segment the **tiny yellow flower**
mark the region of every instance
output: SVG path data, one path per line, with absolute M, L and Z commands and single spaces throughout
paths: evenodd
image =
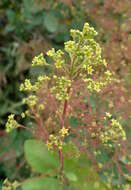
M 64 127 L 60 130 L 59 134 L 60 132 L 61 137 L 64 137 L 69 134 L 68 131 L 70 130 Z

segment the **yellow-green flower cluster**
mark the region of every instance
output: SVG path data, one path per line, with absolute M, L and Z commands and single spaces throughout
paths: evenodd
M 71 62 L 73 65 L 71 69 L 73 69 L 76 71 L 74 72 L 75 74 L 78 70 L 81 75 L 81 76 L 86 73 L 86 78 L 88 78 L 88 75 L 94 75 L 99 73 L 99 69 L 102 70 L 106 68 L 107 66 L 106 60 L 102 59 L 101 50 L 101 48 L 99 44 L 94 39 L 97 34 L 97 33 L 92 26 L 91 28 L 88 23 L 85 23 L 82 31 L 76 30 L 71 30 L 70 32 L 73 39 L 72 41 L 65 42 L 65 51 L 69 54 L 71 61 Z M 95 91 L 99 91 L 100 87 L 104 86 L 105 84 L 103 86 L 101 81 L 100 83 L 98 82 L 96 83 L 92 82 L 92 87 L 93 85 L 95 89 L 98 89 Z M 107 82 L 108 81 L 109 83 L 111 76 L 110 74 L 109 71 L 105 73 L 106 81 Z
M 75 40 L 79 38 L 91 39 L 94 38 L 97 34 L 97 33 L 92 26 L 91 28 L 88 23 L 85 23 L 83 28 L 82 32 L 78 30 L 72 29 L 70 31 L 71 37 L 72 35 L 73 40 Z
M 19 125 L 14 118 L 14 114 L 12 114 L 8 116 L 8 120 L 6 124 L 6 132 L 8 133 L 14 129 L 14 128 L 18 128 L 19 126 Z
M 94 80 L 90 78 L 86 79 L 84 79 L 85 84 L 86 82 L 86 86 L 88 90 L 88 91 L 92 93 L 93 92 L 100 92 L 103 87 L 105 86 L 105 82 L 97 81 Z
M 83 33 L 81 31 L 73 29 L 71 29 L 70 32 L 70 34 L 74 41 L 78 39 L 83 37 Z
M 51 79 L 47 76 L 46 75 L 42 76 L 39 76 L 37 80 L 34 85 L 31 83 L 30 79 L 25 79 L 25 82 L 20 85 L 20 91 L 27 92 L 34 92 L 38 91 L 41 87 L 41 85 L 42 85 L 44 81 L 48 81 Z
M 77 49 L 77 43 L 74 41 L 70 41 L 72 40 L 68 41 L 64 43 L 65 47 L 65 51 L 69 53 L 71 57 L 72 53 L 74 53 Z
M 108 117 L 108 119 L 111 119 L 112 116 L 113 115 L 108 112 L 104 113 L 106 114 L 106 117 L 104 117 L 105 121 Z
M 83 64 L 83 69 L 87 70 L 88 75 L 92 75 L 94 70 L 91 65 Z
M 62 149 L 63 142 L 59 139 L 60 138 L 51 134 L 49 137 L 49 141 L 48 139 L 47 144 L 48 150 L 52 150 L 54 148 Z
M 20 91 L 32 91 L 32 87 L 33 89 L 30 79 L 25 79 L 24 85 L 23 82 L 20 86 Z
M 47 143 L 48 150 L 52 150 L 54 148 L 62 149 L 64 143 L 63 140 L 65 136 L 69 135 L 68 130 L 67 128 L 63 127 L 59 132 L 58 136 L 56 136 L 52 134 L 50 135 L 48 140 Z
M 55 63 L 56 68 L 58 69 L 62 68 L 62 67 L 65 62 L 63 58 L 64 52 L 61 50 L 59 50 L 55 52 L 55 49 L 53 48 L 47 52 L 47 55 L 53 59 Z
M 68 129 L 64 127 L 59 131 L 60 136 L 63 137 L 64 137 L 69 134 L 68 131 Z
M 32 66 L 43 66 L 47 64 L 45 58 L 43 57 L 43 53 L 39 54 L 39 55 L 34 57 L 32 61 Z
M 99 77 L 99 80 L 95 80 L 91 78 L 83 78 L 83 80 L 85 83 L 88 90 L 88 91 L 92 93 L 93 92 L 100 92 L 103 87 L 104 87 L 112 81 L 111 75 L 112 76 L 111 72 L 108 70 L 105 72 L 105 78 L 103 78 Z M 87 66 L 87 70 L 88 74 L 92 75 L 93 70 L 94 71 L 91 66 Z
M 21 114 L 21 118 L 23 119 L 27 116 L 26 115 L 23 111 Z
M 41 111 L 45 109 L 45 108 L 44 104 L 40 104 L 38 109 L 40 110 L 38 111 Z
M 101 53 L 101 49 L 99 45 L 94 39 L 94 38 L 97 34 L 97 33 L 92 26 L 91 28 L 88 23 L 85 23 L 84 28 L 83 26 L 83 31 L 81 32 L 78 30 L 71 30 L 71 36 L 72 36 L 74 41 L 69 41 L 65 43 L 65 49 L 69 54 L 73 54 L 72 53 L 77 56 L 78 61 L 81 65 L 81 67 L 85 69 L 87 66 L 91 65 L 93 66 L 98 65 L 100 64 L 105 65 L 105 61 L 103 59 L 102 61 Z
M 20 184 L 16 181 L 15 180 L 12 184 L 8 179 L 5 179 L 2 186 L 2 190 L 16 190 L 16 189 L 19 185 Z
M 112 78 L 111 80 L 112 73 L 108 70 L 106 72 L 105 70 L 105 75 L 106 81 L 107 83 L 111 82 Z
M 36 106 L 38 102 L 38 97 L 35 95 L 29 95 L 28 97 L 23 99 L 23 104 L 27 104 L 29 107 L 29 108 L 33 109 L 35 105 Z
M 88 39 L 88 38 L 91 39 L 89 38 L 94 38 L 97 34 L 97 33 L 92 26 L 91 28 L 88 23 L 85 23 L 83 29 L 82 33 L 83 31 L 83 36 Z
M 45 85 L 44 82 L 51 80 L 49 79 L 51 78 L 45 75 L 43 76 L 39 76 L 37 80 L 33 86 L 34 91 L 38 91 L 42 86 L 42 84 Z
M 121 140 L 126 140 L 126 134 L 121 125 L 116 119 L 111 119 L 111 115 L 110 113 L 106 113 L 107 118 L 110 118 L 111 120 L 111 122 L 109 126 L 107 127 L 105 127 L 104 131 L 102 131 L 101 130 L 100 135 L 99 137 L 103 144 L 110 146 L 112 146 L 111 142 L 112 143 L 116 143 Z
M 55 94 L 56 95 L 56 99 L 60 101 L 64 100 L 68 100 L 69 96 L 68 91 L 67 93 L 67 89 L 71 87 L 71 80 L 67 79 L 65 78 L 67 77 L 61 76 L 63 77 L 59 77 L 55 75 L 53 76 L 55 77 L 53 77 L 55 81 L 55 85 L 51 88 L 51 92 Z
M 93 39 L 87 39 L 89 40 L 84 40 L 86 41 L 81 44 L 85 43 L 84 44 L 81 49 L 83 53 L 83 64 L 91 65 L 95 68 L 97 69 L 99 68 L 95 67 L 100 65 L 104 67 L 106 66 L 105 62 L 106 61 L 102 59 L 101 52 L 101 48 L 99 44 Z

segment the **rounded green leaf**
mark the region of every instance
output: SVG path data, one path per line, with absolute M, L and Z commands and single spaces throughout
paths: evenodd
M 50 12 L 45 16 L 44 21 L 44 25 L 47 30 L 52 33 L 56 32 L 57 31 L 59 27 L 58 26 L 58 20 L 54 13 L 52 12 Z
M 27 140 L 25 143 L 24 148 L 25 152 L 25 156 L 27 161 L 34 171 L 38 172 L 43 173 L 47 171 L 49 171 L 53 169 L 57 169 L 59 166 L 58 154 L 57 156 L 54 152 L 49 152 L 46 146 L 42 141 L 36 140 Z
M 22 186 L 22 190 L 62 190 L 62 186 L 57 179 L 52 178 L 48 177 L 43 177 L 45 178 L 32 178 L 25 181 Z

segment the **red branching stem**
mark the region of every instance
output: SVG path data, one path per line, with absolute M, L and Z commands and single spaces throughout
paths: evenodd
M 62 176 L 63 172 L 63 160 L 64 162 L 62 151 L 63 150 L 59 149 L 59 157 L 60 169 L 60 176 Z
M 64 126 L 65 118 L 68 104 L 68 100 L 65 100 L 64 105 L 64 107 L 62 117 L 62 129 Z M 67 89 L 67 94 L 69 94 L 70 90 L 70 88 Z
M 40 129 L 43 135 L 43 140 L 46 141 L 47 137 L 47 133 L 43 126 L 43 124 L 40 118 L 38 117 L 35 118 L 35 119 L 38 125 L 38 126 Z
M 64 128 L 65 120 L 66 113 L 68 104 L 68 100 L 65 100 L 64 104 L 63 115 L 62 113 L 61 125 L 62 123 L 61 128 Z M 63 170 L 63 166 L 64 160 L 63 156 L 62 151 L 63 150 L 59 149 L 59 156 L 60 170 L 60 176 L 62 176 Z M 69 94 L 70 90 L 70 88 L 67 89 L 67 94 Z
M 37 125 L 42 133 L 43 139 L 45 142 L 47 139 L 47 135 L 48 135 L 46 130 L 44 129 L 43 124 L 43 123 L 40 117 L 39 118 L 34 110 L 32 111 L 35 117 L 35 122 L 36 120 Z
M 66 112 L 67 106 L 67 102 L 68 104 L 67 100 L 65 100 L 64 105 L 63 113 L 62 118 L 62 129 L 64 127 L 64 123 Z
M 32 110 L 32 112 L 34 116 L 35 121 L 37 124 L 37 125 L 39 128 L 42 134 L 43 140 L 46 141 L 48 136 L 48 134 L 44 127 L 43 128 L 43 123 L 40 117 L 36 115 L 38 114 L 36 112 L 35 110 Z

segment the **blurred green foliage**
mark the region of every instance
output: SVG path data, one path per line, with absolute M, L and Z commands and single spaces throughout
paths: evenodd
M 44 181 L 41 177 L 35 177 L 35 173 L 34 173 L 34 177 L 27 180 L 23 183 L 22 189 L 25 190 L 43 190 L 47 188 L 52 189 L 50 190 L 55 190 L 59 189 L 60 190 L 64 189 L 68 190 L 73 188 L 77 189 L 90 190 L 94 188 L 97 190 L 103 190 L 105 189 L 105 185 L 101 182 L 97 174 L 92 168 L 90 164 L 89 164 L 86 156 L 82 154 L 81 155 L 80 157 L 75 157 L 75 152 L 73 157 L 68 156 L 69 152 L 73 154 L 74 145 L 72 144 L 67 144 L 65 145 L 63 150 L 64 158 L 64 175 L 68 180 L 70 183 L 65 187 L 63 187 L 63 185 L 59 183 L 59 181 L 56 176 L 56 171 L 54 170 L 58 170 L 59 166 L 59 161 L 58 154 L 54 155 L 53 153 L 48 150 L 44 143 L 41 141 L 36 140 L 32 139 L 33 140 L 27 140 L 25 144 L 25 151 L 26 159 L 31 167 L 33 171 L 41 174 L 45 174 L 46 171 L 50 174 L 46 177 L 44 177 Z M 89 174 L 88 176 L 88 180 L 86 181 L 87 174 Z M 32 153 L 32 149 L 34 150 Z
M 22 130 L 18 131 L 14 131 L 7 137 L 4 131 L 5 122 L 9 113 L 15 113 L 18 117 L 19 121 L 19 115 L 23 108 L 21 101 L 23 94 L 19 92 L 19 84 L 30 75 L 35 74 L 33 70 L 29 73 L 29 68 L 33 57 L 41 52 L 45 53 L 50 47 L 59 48 L 63 46 L 63 43 L 69 39 L 69 30 L 72 28 L 76 28 L 81 29 L 85 21 L 87 21 L 99 31 L 100 37 L 99 41 L 100 41 L 104 51 L 104 55 L 109 63 L 112 70 L 117 73 L 122 80 L 125 79 L 124 87 L 128 90 L 131 79 L 130 74 L 131 56 L 130 52 L 131 48 L 130 44 L 131 38 L 131 26 L 129 21 L 130 15 L 131 4 L 130 0 L 126 0 L 126 2 L 115 0 L 111 3 L 105 0 L 72 1 L 48 0 L 21 0 L 17 1 L 1 0 L 0 3 L 0 109 L 0 123 L 1 127 L 0 134 L 0 174 L 1 182 L 7 177 L 11 180 L 17 179 L 20 180 L 25 178 L 30 175 L 30 170 L 27 166 L 23 156 L 23 144 L 26 139 L 31 137 L 30 133 Z M 102 148 L 100 152 L 97 153 L 97 161 L 100 166 L 107 163 L 111 160 L 112 164 L 100 170 L 100 177 L 106 182 L 111 181 L 112 185 L 112 189 L 117 190 L 123 189 L 122 185 L 130 183 L 131 152 L 129 151 L 130 147 L 128 147 L 128 156 L 121 156 L 119 160 L 122 170 L 122 174 L 119 175 L 117 166 L 113 158 L 113 154 Z M 97 107 L 101 106 L 105 103 L 98 101 L 98 97 L 90 96 L 89 101 L 92 107 L 92 111 Z M 72 117 L 69 124 L 73 127 L 77 126 L 78 122 L 76 118 Z M 124 126 L 129 126 L 131 118 L 126 118 L 123 122 Z M 71 173 L 67 177 L 75 179 L 75 178 Z M 130 135 L 130 128 L 127 128 L 127 134 Z M 127 108 L 130 112 L 130 107 Z M 129 94 L 130 90 L 126 93 Z

